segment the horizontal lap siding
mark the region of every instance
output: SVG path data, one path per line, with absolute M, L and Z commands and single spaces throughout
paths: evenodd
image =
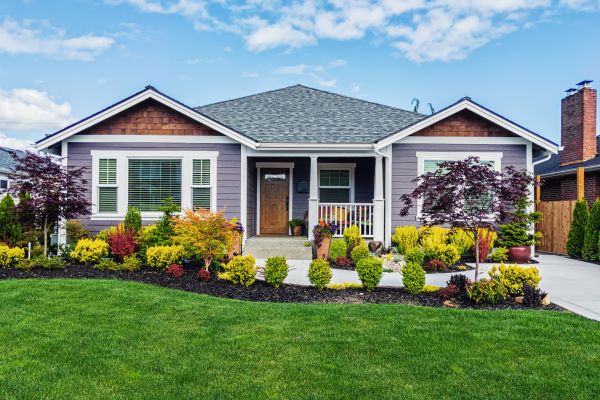
M 411 193 L 415 186 L 411 181 L 417 177 L 417 173 L 418 163 L 416 155 L 417 152 L 473 152 L 475 156 L 479 152 L 503 152 L 503 157 L 501 161 L 503 169 L 508 165 L 512 165 L 519 169 L 526 169 L 526 145 L 467 145 L 459 144 L 455 145 L 427 144 L 409 144 L 395 143 L 392 148 L 392 229 L 396 226 L 417 224 L 416 217 L 416 207 L 410 210 L 409 214 L 403 217 L 399 215 L 402 205 L 399 198 L 403 195 Z
M 193 144 L 159 143 L 145 142 L 147 143 L 68 143 L 68 161 L 69 165 L 89 168 L 84 175 L 88 182 L 88 188 L 87 197 L 91 202 L 92 166 L 91 150 L 153 150 L 194 151 L 219 151 L 217 166 L 217 209 L 224 209 L 227 217 L 240 217 L 240 144 L 211 144 L 197 143 Z M 81 218 L 91 232 L 96 232 L 109 226 L 116 224 L 121 221 L 93 221 L 88 217 Z
M 256 166 L 256 162 L 254 159 L 248 158 L 247 175 L 247 224 L 246 229 L 247 233 L 247 237 L 250 237 L 256 235 Z

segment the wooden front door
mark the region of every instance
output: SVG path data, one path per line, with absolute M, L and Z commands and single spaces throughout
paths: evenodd
M 260 184 L 260 234 L 275 235 L 288 235 L 289 198 L 289 169 L 275 168 L 265 168 L 261 169 Z

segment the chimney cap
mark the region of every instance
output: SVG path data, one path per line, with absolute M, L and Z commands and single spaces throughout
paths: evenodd
M 564 91 L 567 93 L 567 96 L 571 95 L 576 92 L 577 92 L 577 89 L 573 88 L 570 88 Z
M 580 88 L 589 87 L 593 80 L 584 80 L 576 84 Z

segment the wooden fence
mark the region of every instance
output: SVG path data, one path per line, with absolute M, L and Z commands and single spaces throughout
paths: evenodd
M 566 242 L 572 219 L 573 212 L 576 202 L 575 200 L 564 200 L 562 201 L 540 201 L 536 202 L 536 210 L 541 212 L 543 218 L 541 222 L 536 225 L 536 230 L 543 234 L 543 238 L 540 245 L 536 247 L 539 250 L 553 253 L 566 254 Z

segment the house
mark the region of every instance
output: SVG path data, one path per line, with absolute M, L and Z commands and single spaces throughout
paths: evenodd
M 540 196 L 540 201 L 574 200 L 578 198 L 577 181 L 577 171 L 584 172 L 582 177 L 584 182 L 582 194 L 590 204 L 600 195 L 600 157 L 597 153 L 598 145 L 598 138 L 596 134 L 597 91 L 591 87 L 592 81 L 587 80 L 578 83 L 578 89 L 568 89 L 566 97 L 561 100 L 561 151 L 536 166 L 535 173 L 541 177 L 542 181 Z
M 14 160 L 13 155 L 22 155 L 25 153 L 22 151 L 13 149 L 6 147 L 0 146 L 0 197 L 7 193 L 10 186 L 10 180 L 9 176 L 15 163 Z
M 412 180 L 441 161 L 475 155 L 491 162 L 497 170 L 510 165 L 533 172 L 533 158 L 558 153 L 557 145 L 465 97 L 430 116 L 303 86 L 297 85 L 227 101 L 191 108 L 150 86 L 84 119 L 39 140 L 38 149 L 63 156 L 68 165 L 89 167 L 89 197 L 93 205 L 82 221 L 94 232 L 122 221 L 128 205 L 139 207 L 146 222 L 157 218 L 161 200 L 171 195 L 184 209 L 201 207 L 217 210 L 223 209 L 228 217 L 237 216 L 246 228 L 245 237 L 260 235 L 289 235 L 288 221 L 292 218 L 306 218 L 308 228 L 324 218 L 340 224 L 339 236 L 346 225 L 357 224 L 365 237 L 390 244 L 394 226 L 416 223 L 417 209 L 401 218 L 399 197 L 413 189 Z

